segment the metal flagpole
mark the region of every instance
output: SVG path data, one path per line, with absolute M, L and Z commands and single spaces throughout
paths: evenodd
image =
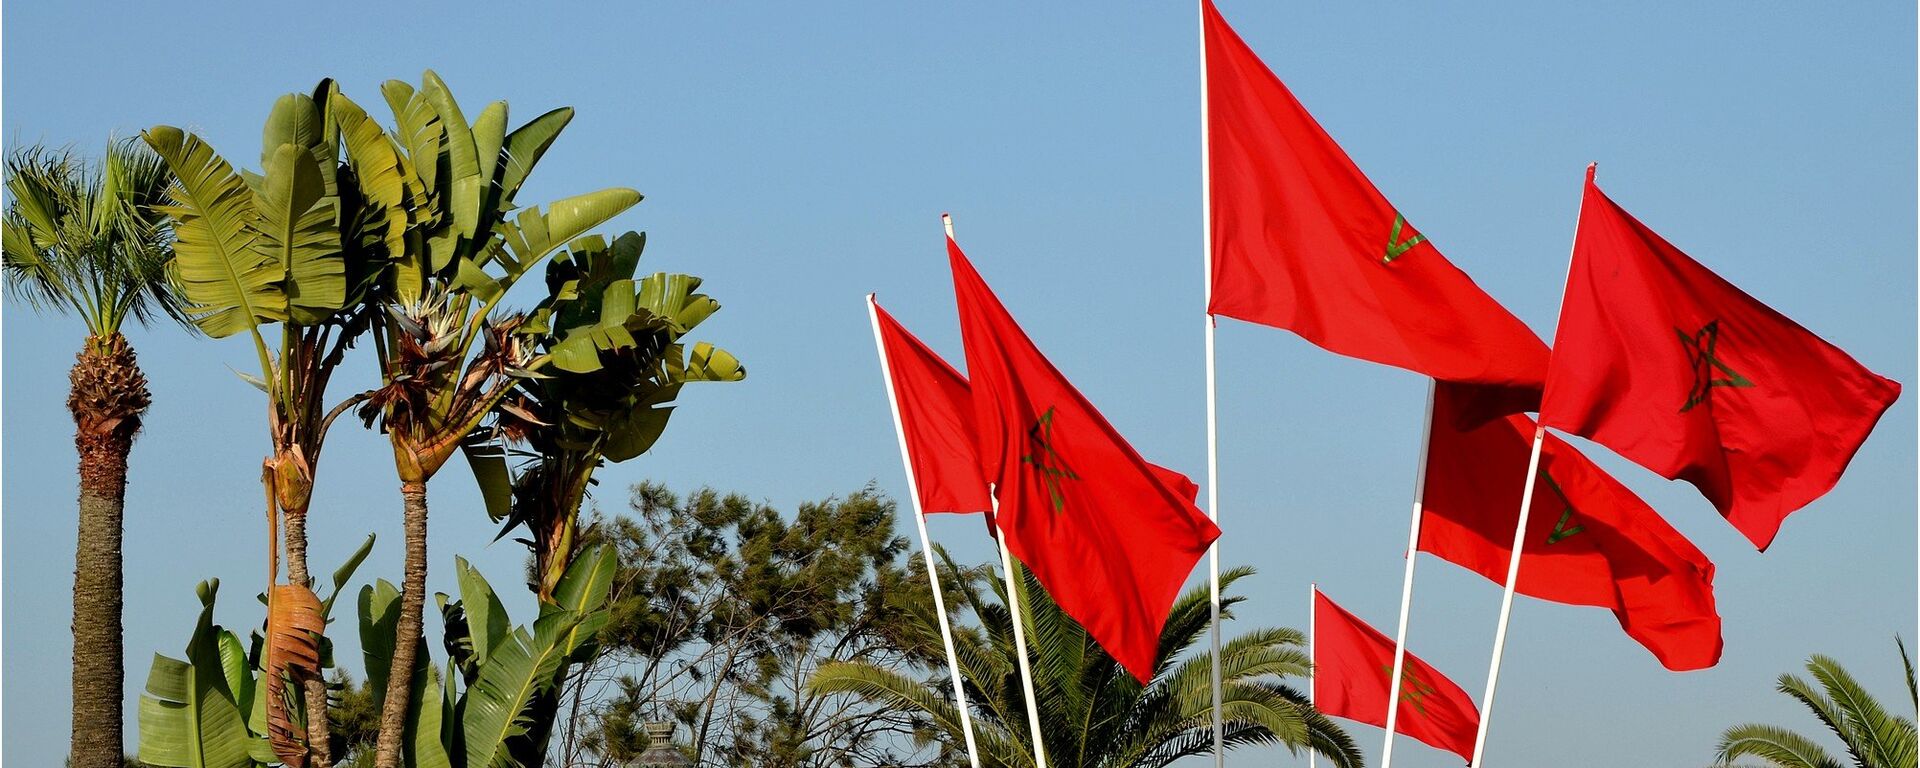
M 1221 602 L 1219 568 L 1219 539 L 1209 546 L 1208 555 L 1210 601 L 1210 642 L 1213 752 L 1215 768 L 1224 766 L 1223 697 L 1221 647 Z M 1207 86 L 1205 0 L 1196 3 L 1199 13 L 1201 160 L 1203 225 L 1203 265 L 1205 276 L 1204 299 L 1210 311 L 1212 284 L 1210 156 Z M 1208 515 L 1217 525 L 1220 518 L 1217 431 L 1217 399 L 1215 353 L 1215 322 L 1209 310 L 1203 313 L 1205 363 Z
M 1533 439 L 1525 485 L 1511 555 L 1492 655 L 1487 685 L 1480 710 L 1480 716 L 1470 768 L 1481 768 L 1499 671 L 1521 557 L 1526 528 L 1537 478 L 1545 428 L 1542 423 L 1537 423 Z M 1586 170 L 1586 178 L 1590 181 L 1595 174 L 1596 164 L 1590 163 Z M 1575 243 L 1577 246 L 1580 216 L 1576 214 Z M 1569 279 L 1572 266 L 1572 254 L 1570 249 L 1568 272 Z
M 1009 549 L 1006 544 L 1004 531 L 999 531 L 997 536 L 1008 595 L 1008 605 L 1018 658 L 1018 666 L 1021 676 L 1029 726 L 1037 768 L 1048 768 L 1039 718 L 1035 692 L 1021 616 L 1023 603 L 1021 599 Z M 994 523 L 997 530 L 999 525 L 997 494 L 993 500 Z
M 1396 736 L 1399 695 L 1402 683 L 1406 650 L 1406 639 L 1422 518 L 1422 513 L 1437 381 L 1430 378 L 1414 488 L 1409 538 L 1406 551 L 1401 601 L 1389 690 L 1389 705 L 1386 717 L 1386 732 L 1381 764 L 1383 768 L 1390 768 Z
M 1310 664 L 1314 658 L 1315 637 L 1317 605 L 1317 582 L 1310 582 L 1309 621 L 1309 627 L 1307 635 L 1307 653 Z M 1309 706 L 1315 705 L 1314 696 L 1315 678 L 1317 674 L 1317 668 L 1310 667 L 1307 694 Z M 1309 760 L 1309 768 L 1314 768 L 1316 764 L 1317 752 L 1311 747 L 1311 738 L 1309 734 L 1308 756 Z
M 1492 708 L 1521 558 L 1544 436 L 1544 427 L 1536 425 L 1523 494 L 1502 601 L 1485 693 L 1483 698 L 1470 768 L 1481 768 L 1485 742 L 1488 732 Z
M 972 723 L 947 612 L 918 491 L 916 474 L 912 464 L 897 394 L 894 387 L 890 361 L 884 347 L 874 294 L 867 295 L 867 304 L 875 335 L 876 344 L 907 479 L 907 485 L 926 567 L 952 682 L 954 699 L 959 715 L 971 768 L 981 768 Z

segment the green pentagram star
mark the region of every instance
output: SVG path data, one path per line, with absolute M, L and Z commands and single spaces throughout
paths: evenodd
M 1412 706 L 1417 713 L 1423 716 L 1427 714 L 1424 703 L 1426 698 L 1437 692 L 1433 686 L 1419 678 L 1409 664 L 1403 671 L 1401 682 L 1399 699 Z M 1381 667 L 1390 681 L 1392 676 L 1392 664 Z
M 1396 211 L 1382 261 L 1383 264 L 1390 264 L 1406 252 L 1425 241 L 1424 235 L 1414 234 L 1405 240 L 1401 240 L 1401 233 L 1407 221 Z
M 1547 538 L 1546 544 L 1551 545 L 1584 531 L 1584 525 L 1567 526 L 1577 510 L 1562 490 L 1549 474 L 1542 474 L 1542 478 L 1550 489 L 1560 501 L 1563 506 L 1560 516 L 1553 530 Z
M 1039 472 L 1049 494 L 1053 510 L 1057 514 L 1064 510 L 1064 497 L 1059 483 L 1064 479 L 1079 480 L 1078 476 L 1066 466 L 1062 458 L 1052 446 L 1052 433 L 1054 408 L 1049 407 L 1029 430 L 1028 437 L 1035 447 L 1034 452 L 1021 457 L 1022 463 L 1033 465 Z
M 1752 387 L 1753 383 L 1732 369 L 1715 355 L 1718 332 L 1718 319 L 1706 323 L 1692 335 L 1679 328 L 1674 329 L 1687 353 L 1694 379 L 1687 399 L 1679 411 L 1684 413 L 1701 404 L 1708 402 L 1714 387 Z

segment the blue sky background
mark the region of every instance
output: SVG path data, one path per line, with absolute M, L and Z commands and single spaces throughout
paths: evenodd
M 952 210 L 963 246 L 1035 339 L 1148 457 L 1204 478 L 1196 19 L 1191 3 L 934 6 L 901 3 L 554 6 L 471 4 L 454 13 L 352 2 L 298 13 L 269 4 L 114 5 L 15 2 L 4 18 L 4 141 L 99 148 L 107 136 L 168 122 L 200 131 L 227 156 L 255 165 L 261 123 L 274 98 L 330 75 L 379 115 L 378 82 L 436 68 L 468 106 L 509 99 L 516 124 L 558 104 L 580 112 L 521 197 L 530 203 L 617 184 L 649 195 L 615 226 L 649 231 L 648 267 L 699 274 L 727 308 L 700 329 L 750 365 L 747 383 L 695 389 L 654 453 L 602 472 L 602 506 L 622 508 L 627 484 L 650 477 L 684 490 L 711 483 L 783 506 L 877 484 L 898 494 L 905 485 L 861 299 L 868 291 L 942 352 L 960 356 L 937 216 Z M 1391 199 L 1446 254 L 1544 336 L 1551 335 L 1585 163 L 1617 201 L 1710 267 L 1911 389 L 1915 382 L 1915 10 L 1911 4 L 1487 3 L 1464 8 L 1225 1 L 1222 10 Z M 1668 674 L 1602 611 L 1518 599 L 1488 755 L 1494 765 L 1705 766 L 1724 726 L 1756 719 L 1817 731 L 1813 718 L 1771 688 L 1814 651 L 1837 656 L 1897 710 L 1905 699 L 1891 637 L 1916 627 L 1916 419 L 1912 392 L 1894 406 L 1835 491 L 1790 519 L 1772 551 L 1759 555 L 1692 490 L 1590 449 L 1716 561 L 1727 652 L 1714 670 Z M 1225 562 L 1258 567 L 1237 627 L 1305 624 L 1310 579 L 1351 610 L 1391 632 L 1425 383 L 1415 374 L 1331 356 L 1281 332 L 1226 321 L 1219 336 Z M 253 625 L 266 535 L 256 476 L 265 445 L 258 393 L 227 371 L 255 366 L 245 342 L 197 340 L 164 326 L 132 333 L 156 401 L 133 457 L 127 520 L 128 735 L 151 652 L 180 653 L 195 614 L 194 581 L 224 579 L 223 623 Z M 75 471 L 63 393 L 81 326 L 8 303 L 4 313 L 4 761 L 56 766 L 66 752 Z M 312 516 L 314 567 L 327 572 L 370 530 L 382 538 L 361 577 L 400 574 L 398 485 L 382 438 L 346 422 L 330 438 Z M 1411 647 L 1477 696 L 1483 685 L 1500 590 L 1475 574 L 1422 558 Z M 432 484 L 431 589 L 447 589 L 456 552 L 510 584 L 524 550 L 494 536 L 457 465 Z M 971 560 L 991 556 L 974 520 L 935 519 L 934 535 Z M 1407 740 L 1397 752 L 1407 768 L 1458 765 L 1458 759 Z M 359 362 L 336 377 L 336 397 L 372 385 L 373 371 Z M 1281 750 L 1248 750 L 1230 765 L 1300 764 Z M 1381 732 L 1354 724 L 1352 733 L 1375 756 Z M 348 630 L 341 658 L 359 658 Z

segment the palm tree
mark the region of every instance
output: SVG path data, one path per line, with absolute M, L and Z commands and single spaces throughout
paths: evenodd
M 1163 631 L 1153 680 L 1143 687 L 1054 604 L 1030 573 L 1016 564 L 1024 583 L 1022 620 L 1030 629 L 1032 662 L 1049 765 L 1079 768 L 1159 768 L 1187 756 L 1207 754 L 1211 749 L 1210 654 L 1187 651 L 1207 629 L 1210 617 L 1207 590 L 1192 590 L 1175 602 Z M 1313 708 L 1300 692 L 1277 681 L 1282 677 L 1307 675 L 1311 661 L 1299 648 L 1304 638 L 1298 630 L 1265 627 L 1232 639 L 1222 647 L 1226 743 L 1229 748 L 1255 744 L 1282 744 L 1295 751 L 1303 746 L 1327 757 L 1336 768 L 1360 768 L 1363 758 L 1345 732 Z M 988 569 L 961 570 L 943 553 L 942 585 L 956 584 L 957 605 L 971 611 L 981 626 L 955 628 L 955 641 L 983 766 L 1022 768 L 1034 765 L 1004 590 Z M 818 691 L 852 693 L 889 705 L 919 711 L 948 744 L 961 743 L 960 719 L 941 680 L 922 680 L 895 669 L 852 660 L 822 666 L 809 684 Z M 918 647 L 940 648 L 938 629 L 927 605 L 902 606 L 917 614 Z M 1241 567 L 1222 574 L 1222 590 L 1253 570 Z M 1225 617 L 1243 597 L 1228 597 L 1221 606 Z M 987 602 L 979 586 L 990 581 L 996 600 Z
M 171 178 L 164 163 L 135 142 L 113 142 L 100 163 L 89 168 L 68 152 L 32 147 L 9 154 L 5 184 L 11 195 L 4 214 L 4 273 L 10 293 L 36 309 L 78 315 L 89 334 L 71 371 L 67 404 L 76 425 L 75 440 L 79 461 L 79 512 L 74 587 L 71 764 L 77 768 L 119 768 L 122 764 L 122 534 L 128 455 L 151 400 L 144 375 L 121 328 L 129 318 L 141 324 L 162 315 L 179 319 L 178 305 L 163 275 L 172 237 L 150 206 L 160 201 Z
M 1817 653 L 1808 660 L 1807 669 L 1820 685 L 1819 690 L 1799 675 L 1782 674 L 1775 688 L 1809 708 L 1846 747 L 1851 765 L 1857 768 L 1913 768 L 1920 758 L 1914 721 L 1903 715 L 1891 714 L 1834 659 Z M 1842 768 L 1846 766 L 1809 737 L 1781 727 L 1759 724 L 1743 724 L 1724 731 L 1719 746 L 1719 764 L 1726 766 L 1743 757 L 1755 757 L 1782 768 Z M 1920 706 L 1920 695 L 1916 695 L 1915 669 L 1902 640 L 1896 638 L 1912 706 Z

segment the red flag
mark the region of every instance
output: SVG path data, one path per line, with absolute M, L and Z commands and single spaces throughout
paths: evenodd
M 877 304 L 870 295 L 893 398 L 900 415 L 900 428 L 924 513 L 983 513 L 990 508 L 989 492 L 974 451 L 972 395 L 966 378 Z M 1173 494 L 1189 500 L 1196 498 L 1199 486 L 1184 474 L 1156 465 L 1148 464 L 1158 480 Z
M 1027 566 L 1065 612 L 1079 622 L 1104 650 L 1144 684 L 1154 674 L 1160 633 L 1180 587 L 1220 530 L 1194 506 L 1191 481 L 1176 491 L 1168 475 L 1147 463 L 1033 345 L 950 238 L 948 243 L 968 369 L 972 380 L 977 450 L 983 473 L 994 486 L 999 505 L 997 525 L 1010 551 Z
M 1286 329 L 1329 351 L 1419 372 L 1441 380 L 1491 385 L 1508 390 L 1509 403 L 1501 412 L 1532 410 L 1544 378 L 1549 351 L 1536 335 L 1451 263 L 1386 200 L 1279 80 L 1229 26 L 1210 2 L 1203 2 L 1212 259 L 1210 313 Z
M 1679 671 L 1707 668 L 1717 663 L 1723 645 L 1712 585 L 1714 566 L 1703 553 L 1632 492 L 1561 439 L 1549 434 L 1545 439 L 1523 546 L 1517 591 L 1544 600 L 1612 609 L 1624 631 L 1654 654 L 1667 669 Z M 1484 576 L 1504 586 L 1536 423 L 1525 415 L 1513 415 L 1464 432 L 1454 426 L 1458 395 L 1443 385 L 1436 394 L 1427 465 L 1419 548 Z
M 869 296 L 883 353 L 883 359 L 910 465 L 923 512 L 984 512 L 991 507 L 987 487 L 974 452 L 970 388 L 965 377 L 899 323 Z
M 1310 640 L 1313 667 L 1312 698 L 1314 707 L 1325 714 L 1385 728 L 1395 645 L 1393 640 L 1339 606 L 1316 589 L 1314 593 L 1313 634 Z M 1480 716 L 1472 700 L 1459 686 L 1408 651 L 1405 655 L 1398 701 L 1397 732 L 1470 760 Z
M 1727 520 L 1764 552 L 1786 517 L 1830 490 L 1885 410 L 1899 397 L 1900 385 L 1866 369 L 1843 352 L 1701 266 L 1619 207 L 1594 186 L 1591 167 L 1588 175 L 1541 416 L 1544 424 L 1592 439 L 1663 476 L 1694 483 Z

